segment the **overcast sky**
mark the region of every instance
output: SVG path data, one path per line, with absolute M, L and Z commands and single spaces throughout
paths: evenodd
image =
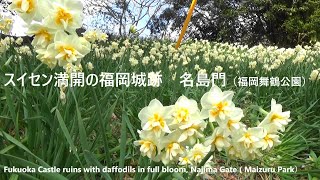
M 15 16 L 13 17 L 14 21 L 12 32 L 12 35 L 19 36 L 24 36 L 26 31 L 27 31 L 27 28 L 23 25 L 25 25 L 24 21 L 18 16 Z

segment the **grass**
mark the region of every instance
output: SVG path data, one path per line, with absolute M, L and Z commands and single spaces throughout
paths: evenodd
M 141 126 L 137 116 L 139 111 L 149 103 L 151 99 L 157 98 L 165 105 L 173 104 L 182 94 L 199 102 L 201 97 L 211 87 L 190 87 L 184 88 L 179 82 L 179 77 L 186 71 L 192 73 L 196 78 L 195 63 L 211 73 L 217 65 L 222 66 L 227 75 L 228 84 L 222 90 L 232 90 L 236 92 L 234 100 L 238 106 L 244 109 L 247 116 L 242 120 L 248 125 L 256 126 L 262 116 L 254 106 L 259 106 L 266 110 L 270 110 L 270 104 L 272 97 L 283 105 L 284 110 L 291 110 L 292 121 L 281 136 L 282 144 L 267 153 L 260 159 L 247 162 L 239 160 L 230 160 L 222 153 L 215 152 L 213 161 L 216 166 L 229 166 L 238 167 L 248 165 L 267 167 L 274 166 L 297 166 L 297 173 L 275 173 L 226 174 L 220 173 L 213 175 L 216 179 L 231 177 L 243 179 L 265 179 L 284 178 L 288 179 L 305 178 L 320 178 L 320 162 L 319 158 L 313 162 L 306 160 L 313 151 L 315 156 L 319 156 L 320 136 L 320 101 L 320 83 L 308 80 L 312 67 L 311 63 L 304 63 L 297 65 L 288 60 L 277 69 L 269 72 L 263 71 L 261 62 L 257 65 L 258 75 L 249 68 L 245 58 L 236 70 L 228 68 L 235 62 L 214 60 L 208 64 L 203 63 L 200 51 L 200 59 L 197 63 L 193 60 L 183 67 L 182 63 L 177 63 L 178 68 L 174 72 L 168 69 L 172 58 L 164 54 L 162 63 L 158 66 L 140 64 L 133 68 L 128 61 L 133 50 L 127 49 L 124 56 L 117 61 L 111 60 L 114 52 L 106 53 L 103 58 L 97 57 L 92 51 L 82 62 L 85 74 L 92 73 L 99 74 L 103 72 L 148 72 L 161 70 L 163 82 L 159 88 L 145 87 L 114 87 L 107 88 L 84 86 L 67 89 L 65 103 L 59 99 L 59 89 L 51 83 L 45 87 L 30 87 L 30 79 L 26 79 L 26 86 L 22 87 L 17 81 L 17 86 L 3 86 L 9 80 L 5 73 L 14 73 L 16 78 L 27 72 L 29 76 L 32 72 L 48 75 L 64 71 L 60 68 L 50 70 L 33 56 L 21 55 L 21 59 L 17 58 L 17 53 L 12 47 L 0 57 L 0 170 L 5 166 L 28 167 L 74 167 L 81 168 L 93 166 L 104 167 L 118 166 L 123 167 L 127 166 L 140 167 L 156 166 L 162 164 L 150 162 L 146 157 L 140 156 L 139 148 L 135 147 L 132 143 L 139 138 L 137 131 Z M 62 174 L 54 173 L 0 173 L 0 179 L 121 179 L 131 177 L 135 179 L 186 179 L 192 176 L 185 174 L 155 173 L 82 173 L 71 172 Z M 273 76 L 286 77 L 298 76 L 306 78 L 306 84 L 302 87 L 235 87 L 232 82 L 235 76 Z M 153 42 L 139 42 L 145 45 L 144 50 L 146 56 Z M 85 62 L 92 62 L 95 68 L 90 72 L 86 67 Z M 316 56 L 315 62 L 320 66 L 320 56 Z M 176 80 L 172 80 L 173 73 L 177 73 Z M 250 91 L 251 95 L 245 92 Z

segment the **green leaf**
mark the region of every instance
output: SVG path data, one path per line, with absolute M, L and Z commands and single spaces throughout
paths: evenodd
M 79 109 L 78 103 L 75 95 L 73 89 L 71 89 L 71 92 L 74 99 L 76 105 L 77 117 L 79 130 L 80 138 L 80 142 L 83 150 L 89 150 L 87 140 L 87 136 L 83 122 L 81 115 L 81 113 Z
M 5 158 L 10 161 L 16 162 L 16 166 L 23 167 L 27 167 L 34 168 L 36 169 L 35 173 L 38 174 L 38 175 L 50 180 L 67 180 L 67 178 L 66 178 L 61 175 L 57 173 L 41 173 L 36 170 L 40 167 L 39 165 L 29 161 L 23 159 L 15 156 L 3 154 L 0 154 L 3 158 Z
M 65 137 L 71 148 L 71 149 L 76 157 L 80 163 L 81 165 L 81 162 L 79 156 L 77 152 L 77 148 L 75 146 L 73 142 L 70 134 L 67 128 L 61 115 L 61 114 L 57 108 L 56 110 L 56 115 L 61 129 Z
M 92 153 L 88 151 L 84 151 L 84 155 L 88 161 L 91 165 L 94 165 L 98 167 L 102 170 L 104 167 L 96 158 Z M 108 173 L 101 172 L 101 175 L 107 179 L 109 180 L 113 180 L 112 179 Z
M 125 160 L 126 150 L 127 134 L 127 130 L 126 121 L 127 115 L 125 111 L 123 111 L 122 116 L 121 132 L 120 145 L 120 155 L 119 168 L 124 168 Z M 123 179 L 124 175 L 124 173 L 120 173 L 120 178 L 118 179 Z
M 20 142 L 5 132 L 3 131 L 1 131 L 0 136 L 1 136 L 8 140 L 17 146 L 25 151 L 32 156 L 38 160 L 36 161 L 39 161 L 41 165 L 45 167 L 49 167 L 49 165 L 40 158 L 34 154 L 25 146 Z M 0 155 L 6 152 L 2 150 L 0 154 Z

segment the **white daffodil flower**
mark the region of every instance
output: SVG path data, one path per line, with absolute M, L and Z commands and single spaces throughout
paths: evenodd
M 52 0 L 54 1 L 48 0 L 41 0 L 41 6 L 40 4 L 41 9 L 39 10 L 43 17 L 45 17 L 44 22 L 45 26 L 52 29 L 60 30 L 64 30 L 70 32 L 74 32 L 78 27 L 79 29 L 82 25 L 83 15 L 83 6 L 81 2 L 82 1 L 76 0 Z
M 244 115 L 242 109 L 238 108 L 234 108 L 234 110 L 224 119 L 226 120 L 218 119 L 217 118 L 217 122 L 219 126 L 220 127 L 225 130 L 225 135 L 229 135 L 233 133 L 231 132 L 237 131 L 241 128 L 244 128 L 245 126 L 244 124 L 239 121 L 244 117 Z
M 161 160 L 164 164 L 168 164 L 171 162 L 179 159 L 179 156 L 184 154 L 184 147 L 177 141 L 177 137 L 180 132 L 176 131 L 174 131 L 162 139 L 159 146 L 160 148 L 158 149 L 163 150 L 161 149 L 165 150 L 163 151 L 161 156 Z
M 201 138 L 204 137 L 203 133 L 202 133 L 205 128 L 207 124 L 205 121 L 198 120 L 200 121 L 196 121 L 191 124 L 188 124 L 180 127 L 181 134 L 179 138 L 178 137 L 178 142 L 183 142 L 187 140 L 189 140 L 189 143 L 194 144 L 197 138 Z
M 143 156 L 146 156 L 150 158 L 150 159 L 154 159 L 156 157 L 157 149 L 157 144 L 159 144 L 159 140 L 161 139 L 155 137 L 152 132 L 148 131 L 138 131 L 140 139 L 134 142 L 134 145 L 139 146 L 140 146 L 140 150 Z
M 217 149 L 218 151 L 222 151 L 224 147 L 225 148 L 226 148 L 230 146 L 230 138 L 227 136 L 225 136 L 224 131 L 222 128 L 218 127 L 216 129 L 215 127 L 213 134 L 209 137 L 206 139 L 205 144 L 207 146 L 211 145 L 211 150 L 213 150 Z
M 185 129 L 188 127 L 189 127 L 195 122 L 202 119 L 206 119 L 205 118 L 201 118 L 199 109 L 196 101 L 192 99 L 188 99 L 187 97 L 183 96 L 181 96 L 176 102 L 173 109 L 173 122 L 169 125 L 173 127 L 178 127 L 181 129 Z
M 231 114 L 234 109 L 235 106 L 233 102 L 232 103 L 232 98 L 234 93 L 231 91 L 226 91 L 222 92 L 221 89 L 217 86 L 213 86 L 210 91 L 204 94 L 201 99 L 201 104 L 203 109 L 201 113 L 206 115 L 209 116 L 209 120 L 210 122 L 214 122 L 218 119 L 225 120 L 225 118 Z
M 272 98 L 271 105 L 271 110 L 264 119 L 258 126 L 259 127 L 266 127 L 271 126 L 277 128 L 277 130 L 285 131 L 285 127 L 290 121 L 291 123 L 290 115 L 290 111 L 283 112 L 282 110 L 282 106 L 281 104 L 277 104 L 275 100 L 273 99 Z
M 34 20 L 38 20 L 42 17 L 38 14 L 38 10 L 40 9 L 38 6 L 38 0 L 12 0 L 12 2 L 9 7 L 9 9 L 15 11 L 25 22 L 29 24 L 30 23 Z
M 282 142 L 279 140 L 279 136 L 276 134 L 278 133 L 276 129 L 271 126 L 268 126 L 264 128 L 265 134 L 265 135 L 261 141 L 263 145 L 262 148 L 262 150 L 267 150 L 265 149 L 269 150 L 273 147 L 278 145 Z
M 52 29 L 48 28 L 41 23 L 33 23 L 28 27 L 28 31 L 25 33 L 28 35 L 34 35 L 34 38 L 32 42 L 32 45 L 37 48 L 45 48 L 50 44 L 53 42 L 55 34 L 56 31 Z
M 188 156 L 190 160 L 196 164 L 199 164 L 206 155 L 210 152 L 211 146 L 212 145 L 206 146 L 202 145 L 204 144 L 198 143 L 194 145 L 192 149 L 190 149 L 189 153 L 188 151 Z
M 260 148 L 262 147 L 262 143 L 261 141 L 263 137 L 265 137 L 266 132 L 265 132 L 263 128 L 259 127 L 255 127 L 253 128 L 243 129 L 245 130 L 241 133 L 238 134 L 240 134 L 240 138 L 238 138 L 237 142 L 239 142 L 243 143 L 244 147 L 248 149 L 249 153 L 250 152 L 254 151 L 254 149 Z
M 150 102 L 148 106 L 144 108 L 139 112 L 138 116 L 141 121 L 141 125 L 143 130 L 147 131 L 151 131 L 157 135 L 158 137 L 163 133 L 171 133 L 171 132 L 168 126 L 168 123 L 171 117 L 171 112 L 172 106 L 167 107 L 163 106 L 159 100 L 155 99 Z
M 190 157 L 184 156 L 186 157 L 179 157 L 179 163 L 178 164 L 182 166 L 187 166 L 192 164 L 192 163 L 189 158 Z
M 272 147 L 277 145 L 281 143 L 281 141 L 279 141 L 279 136 L 275 134 L 266 134 L 264 138 L 263 136 L 262 142 L 263 146 L 262 144 L 262 150 L 269 149 L 273 148 Z
M 60 66 L 64 66 L 70 63 L 77 63 L 88 53 L 89 53 L 87 49 L 84 49 L 78 36 L 74 34 L 69 35 L 62 31 L 58 31 L 60 32 L 57 32 L 54 39 L 54 43 L 50 44 L 47 49 L 47 51 L 53 51 L 54 53 L 54 58 L 58 60 L 59 67 Z
M 49 51 L 46 49 L 37 49 L 36 51 L 38 55 L 37 54 L 37 59 L 39 59 L 42 63 L 47 65 L 49 68 L 54 69 L 52 68 L 56 67 L 57 63 L 57 59 L 54 58 L 54 52 L 53 50 L 49 50 Z

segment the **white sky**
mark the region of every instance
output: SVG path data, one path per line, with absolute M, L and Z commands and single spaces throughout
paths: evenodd
M 25 33 L 27 30 L 26 26 L 25 28 L 26 23 L 18 16 L 13 16 L 14 23 L 13 26 L 11 33 L 11 35 L 18 36 L 25 36 Z M 89 16 L 85 16 L 84 22 L 87 23 L 93 18 Z M 143 34 L 144 35 L 145 35 L 151 32 L 148 29 L 147 28 Z M 139 23 L 139 26 L 136 28 L 140 28 L 144 27 L 144 24 Z M 112 33 L 117 33 L 118 28 L 114 28 L 114 32 Z M 128 24 L 128 30 L 130 26 Z
M 18 36 L 25 36 L 27 29 L 25 26 L 26 25 L 22 19 L 19 16 L 15 15 L 17 16 L 13 16 L 14 22 L 13 27 L 11 33 L 11 35 Z M 147 15 L 145 18 L 140 21 L 142 23 L 138 23 L 137 29 L 139 29 L 145 26 L 147 22 L 148 18 Z M 85 16 L 84 23 L 88 25 L 90 30 L 90 21 L 92 21 L 93 16 Z M 150 34 L 150 30 L 146 28 L 144 32 L 140 35 L 145 36 L 151 35 Z M 118 28 L 110 28 L 114 30 L 114 32 L 110 32 L 117 34 L 118 32 L 117 33 Z M 177 35 L 176 33 L 172 33 L 171 35 L 170 33 L 171 38 L 173 37 L 177 37 Z M 129 29 L 130 25 L 127 25 L 127 29 Z M 87 0 L 81 0 L 83 2 Z M 1 10 L 1 6 L 0 8 Z
M 12 30 L 12 35 L 19 36 L 24 36 L 26 31 L 27 31 L 27 28 L 23 25 L 25 25 L 24 21 L 18 16 L 14 16 L 14 18 L 13 16 L 14 22 Z

